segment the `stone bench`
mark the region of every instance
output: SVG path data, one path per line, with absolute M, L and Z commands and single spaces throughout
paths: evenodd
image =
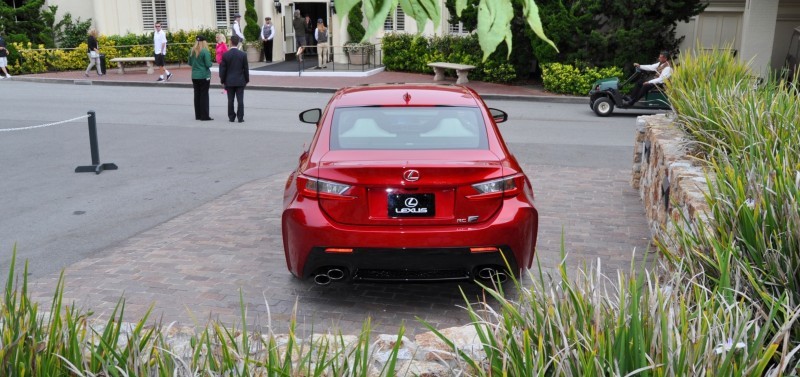
M 147 74 L 154 74 L 154 67 L 153 69 L 155 58 L 153 57 L 126 57 L 124 58 L 114 58 L 109 61 L 113 63 L 117 63 L 118 69 L 118 74 L 124 74 L 124 63 L 129 62 L 146 62 L 147 66 Z
M 441 81 L 445 79 L 444 74 L 446 69 L 451 69 L 455 70 L 457 75 L 457 79 L 456 84 L 465 84 L 469 82 L 468 77 L 469 71 L 475 68 L 475 66 L 469 65 L 451 63 L 443 62 L 433 62 L 428 64 L 428 66 L 433 68 L 435 74 L 434 81 Z

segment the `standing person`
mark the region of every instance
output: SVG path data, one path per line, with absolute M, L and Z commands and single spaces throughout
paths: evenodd
M 231 42 L 231 47 L 235 46 L 241 50 L 243 44 L 245 40 L 241 27 L 240 23 L 241 19 L 241 15 L 237 13 L 234 16 L 234 22 L 232 26 L 232 32 L 233 32 L 232 36 L 237 36 L 239 40 L 238 44 L 233 43 L 233 39 L 231 39 L 232 43 Z
M 165 60 L 167 44 L 167 40 L 165 32 L 162 29 L 162 24 L 158 21 L 155 23 L 154 42 L 154 51 L 155 65 L 161 69 L 161 74 L 158 79 L 159 82 L 168 81 L 172 76 L 171 72 L 168 71 L 165 66 Z
M 638 63 L 633 63 L 634 67 L 642 71 L 655 72 L 655 78 L 649 79 L 643 75 L 638 81 L 635 88 L 631 94 L 631 99 L 622 103 L 626 106 L 630 106 L 634 104 L 655 86 L 663 83 L 671 76 L 672 72 L 671 64 L 669 61 L 669 51 L 662 51 L 659 56 L 656 63 L 648 65 L 641 65 Z
M 207 121 L 213 120 L 209 115 L 209 91 L 211 75 L 210 69 L 212 65 L 211 57 L 206 39 L 203 35 L 197 35 L 195 43 L 189 54 L 188 63 L 192 68 L 192 72 L 191 76 L 194 92 L 194 107 L 196 120 Z
M 226 36 L 219 32 L 216 36 L 216 61 L 218 65 L 221 64 L 222 58 L 224 53 L 228 51 L 227 40 Z M 223 87 L 222 92 L 223 94 L 228 93 Z
M 314 35 L 315 25 L 313 24 L 310 16 L 306 14 L 305 19 L 305 24 L 306 46 L 312 46 L 316 45 L 316 41 L 311 37 Z M 313 48 L 309 48 L 306 52 L 306 56 L 311 55 L 315 51 Z
M 221 63 L 223 55 L 228 51 L 227 40 L 226 36 L 219 32 L 216 36 L 216 48 L 215 46 L 216 54 L 216 59 L 217 65 Z
M 272 62 L 273 39 L 275 34 L 274 27 L 271 22 L 271 18 L 266 16 L 264 24 L 262 27 L 260 39 L 262 40 L 264 57 L 266 63 Z
M 319 18 L 317 21 L 317 27 L 314 32 L 317 42 L 318 64 L 317 69 L 323 68 L 327 68 L 327 64 L 329 51 L 328 35 L 328 31 L 324 24 L 323 19 Z
M 294 17 L 292 21 L 293 26 L 295 35 L 298 59 L 302 62 L 302 50 L 304 45 L 306 45 L 305 22 L 301 15 L 300 10 L 294 10 Z
M 7 66 L 7 61 L 8 51 L 6 47 L 6 43 L 4 39 L 0 35 L 0 69 L 4 74 L 2 78 L 3 79 L 11 78 L 12 76 L 8 73 Z
M 234 122 L 237 117 L 239 123 L 244 122 L 244 112 L 243 95 L 245 86 L 249 83 L 249 68 L 246 53 L 235 47 L 240 42 L 238 36 L 234 35 L 231 39 L 232 48 L 224 54 L 219 70 L 220 79 L 223 86 L 227 89 L 228 103 L 228 117 L 230 122 Z M 238 104 L 237 111 L 234 111 L 234 95 Z
M 89 78 L 89 72 L 91 71 L 92 67 L 96 66 L 97 74 L 98 76 L 102 76 L 100 61 L 100 57 L 97 39 L 97 30 L 93 28 L 89 32 L 87 42 L 87 54 L 89 59 L 89 63 L 85 71 L 85 76 Z

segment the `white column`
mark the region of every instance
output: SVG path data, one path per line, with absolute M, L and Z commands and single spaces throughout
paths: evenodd
M 743 23 L 741 49 L 738 56 L 744 62 L 749 62 L 755 73 L 765 77 L 770 66 L 778 11 L 779 0 L 747 0 L 743 17 Z

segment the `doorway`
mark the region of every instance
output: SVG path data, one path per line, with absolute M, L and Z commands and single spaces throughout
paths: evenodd
M 297 2 L 293 4 L 293 8 L 291 12 L 287 12 L 285 22 L 285 31 L 287 46 L 286 51 L 286 60 L 295 60 L 297 48 L 295 35 L 293 30 L 292 21 L 294 10 L 299 10 L 303 18 L 309 15 L 309 23 L 305 30 L 307 35 L 306 42 L 306 46 L 313 46 L 317 43 L 313 36 L 316 25 L 318 19 L 322 19 L 324 24 L 329 28 L 329 21 L 327 12 L 328 6 L 328 2 Z M 310 47 L 304 51 L 304 56 L 316 56 L 316 48 Z

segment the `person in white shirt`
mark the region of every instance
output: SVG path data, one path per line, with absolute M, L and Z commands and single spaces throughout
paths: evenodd
M 155 24 L 154 41 L 154 50 L 155 66 L 161 68 L 161 74 L 157 80 L 160 82 L 169 80 L 172 75 L 165 67 L 165 61 L 167 42 L 166 34 L 162 29 L 161 23 L 157 21 Z
M 265 62 L 272 62 L 273 39 L 275 35 L 274 25 L 272 25 L 270 17 L 266 17 L 264 24 L 261 29 L 261 33 L 260 38 L 262 42 L 263 46 L 263 50 Z
M 240 49 L 241 49 L 245 39 L 240 26 L 241 15 L 239 14 L 235 14 L 234 17 L 234 22 L 232 28 L 233 32 L 233 36 L 234 35 L 238 36 L 240 41 L 238 45 L 236 47 Z
M 640 65 L 638 62 L 633 64 L 635 67 L 643 71 L 655 72 L 655 78 L 647 80 L 646 78 L 640 79 L 637 83 L 635 88 L 631 95 L 631 100 L 624 103 L 625 106 L 630 106 L 635 103 L 650 90 L 656 85 L 665 83 L 665 81 L 672 75 L 672 68 L 669 59 L 669 51 L 662 51 L 660 54 L 656 63 L 649 65 Z

